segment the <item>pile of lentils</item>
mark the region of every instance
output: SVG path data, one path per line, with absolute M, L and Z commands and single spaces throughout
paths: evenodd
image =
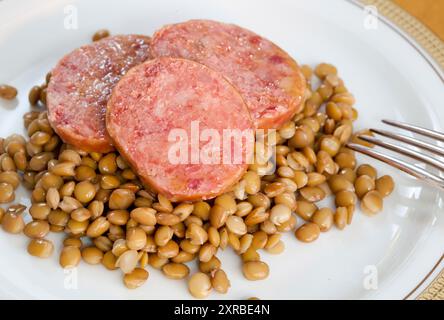
M 176 280 L 187 279 L 190 293 L 197 298 L 206 298 L 213 289 L 220 293 L 227 293 L 231 284 L 216 253 L 229 247 L 241 257 L 243 274 L 247 280 L 263 280 L 269 276 L 269 267 L 260 257 L 260 250 L 273 254 L 281 254 L 286 249 L 280 234 L 293 231 L 296 239 L 304 243 L 313 242 L 334 226 L 340 230 L 351 224 L 358 201 L 363 212 L 369 215 L 377 214 L 383 207 L 383 199 L 395 189 L 393 179 L 387 175 L 379 177 L 375 168 L 367 164 L 358 165 L 353 151 L 344 146 L 350 141 L 372 147 L 366 142 L 359 139 L 359 135 L 372 135 L 368 130 L 353 133 L 353 123 L 358 116 L 353 95 L 348 91 L 333 64 L 320 63 L 313 71 L 308 65 L 301 66 L 307 82 L 307 90 L 304 110 L 274 133 L 274 140 L 264 135 L 265 149 L 257 143 L 256 161 L 231 191 L 208 201 L 174 203 L 144 186 L 122 156 L 115 152 L 105 154 L 85 152 L 62 142 L 50 126 L 45 108 L 46 98 L 46 87 L 51 75 L 47 75 L 45 84 L 33 87 L 29 94 L 29 101 L 34 110 L 24 114 L 24 125 L 27 131 L 27 137 L 15 134 L 0 140 L 0 204 L 10 203 L 7 209 L 0 208 L 0 221 L 3 231 L 14 234 L 24 233 L 30 239 L 27 250 L 30 255 L 40 258 L 50 258 L 54 251 L 54 244 L 46 238 L 49 232 L 66 234 L 59 257 L 61 268 L 75 268 L 82 260 L 89 264 L 101 264 L 108 270 L 120 269 L 126 288 L 135 289 L 144 284 L 149 277 L 148 266 L 161 270 L 166 277 Z M 20 184 L 32 192 L 30 209 L 21 204 L 13 204 L 16 190 Z M 0 88 L 0 98 L 15 99 L 17 89 L 3 84 Z M 316 204 L 329 196 L 334 197 L 336 208 L 320 207 Z M 187 263 L 196 262 L 200 271 L 190 276 Z M 275 157 L 268 151 L 267 141 L 275 141 Z M 110 34 L 104 29 L 95 34 L 94 41 Z M 316 89 L 312 88 L 313 72 L 321 83 Z M 24 216 L 29 213 L 31 221 L 25 224 Z

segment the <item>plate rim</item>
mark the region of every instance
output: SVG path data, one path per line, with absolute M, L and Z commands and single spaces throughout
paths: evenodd
M 406 41 L 422 56 L 444 85 L 444 42 L 422 23 L 394 2 L 386 0 L 345 0 L 348 2 L 364 10 L 368 5 L 376 8 L 377 18 L 383 23 Z M 438 296 L 444 296 L 444 252 L 429 272 L 425 276 L 402 300 L 414 299 L 430 300 Z

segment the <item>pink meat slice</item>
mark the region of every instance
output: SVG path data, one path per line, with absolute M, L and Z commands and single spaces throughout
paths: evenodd
M 114 86 L 129 69 L 151 58 L 150 37 L 139 35 L 118 35 L 105 38 L 99 41 L 81 47 L 73 51 L 61 59 L 53 70 L 51 79 L 47 89 L 47 96 L 48 118 L 55 131 L 59 134 L 64 141 L 88 152 L 107 152 L 113 150 L 110 138 L 106 133 L 105 122 L 106 104 Z
M 300 112 L 303 106 L 303 99 L 305 88 L 305 80 L 296 62 L 284 51 L 270 41 L 250 31 L 235 25 L 206 20 L 192 20 L 182 23 L 168 25 L 159 30 L 154 34 L 152 44 L 153 56 L 158 57 L 163 56 L 180 57 L 196 61 L 206 65 L 220 72 L 238 89 L 245 100 L 257 128 L 278 128 L 293 117 L 295 113 Z
M 144 182 L 173 201 L 195 200 L 212 198 L 228 190 L 239 180 L 246 170 L 249 157 L 247 141 L 252 142 L 254 127 L 248 110 L 241 96 L 235 88 L 219 73 L 201 64 L 189 60 L 172 58 L 158 58 L 144 63 L 130 70 L 119 82 L 114 89 L 107 106 L 106 126 L 114 145 L 130 164 Z M 229 143 L 229 148 L 232 155 L 237 151 L 241 159 L 224 162 L 213 157 L 211 163 L 201 157 L 192 161 L 192 156 L 212 149 L 211 155 L 219 154 L 223 160 L 223 137 L 225 130 L 236 129 L 238 133 L 246 134 L 242 144 Z M 204 131 L 219 134 L 221 141 L 218 145 L 215 140 L 204 138 Z M 180 153 L 176 152 L 180 140 L 183 144 L 185 152 Z M 197 139 L 198 153 L 194 152 L 192 139 Z M 193 123 L 198 125 L 198 136 L 192 133 Z M 173 130 L 183 133 L 176 137 Z M 179 157 L 172 159 L 171 153 Z

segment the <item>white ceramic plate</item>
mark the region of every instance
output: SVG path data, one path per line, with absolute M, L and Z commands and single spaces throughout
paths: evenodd
M 323 0 L 309 1 L 285 1 L 271 0 L 237 1 L 233 0 L 215 1 L 196 0 L 192 1 L 167 0 L 159 1 L 112 0 L 94 1 L 56 1 L 0 0 L 0 83 L 10 83 L 20 90 L 17 103 L 0 102 L 0 136 L 23 131 L 21 117 L 28 108 L 27 93 L 30 87 L 43 81 L 44 76 L 62 55 L 81 45 L 89 42 L 92 34 L 100 28 L 108 28 L 114 33 L 151 33 L 162 25 L 194 18 L 207 18 L 236 23 L 271 39 L 286 50 L 301 63 L 314 65 L 325 60 L 336 65 L 350 90 L 355 94 L 360 115 L 357 128 L 380 127 L 380 119 L 387 118 L 405 121 L 439 130 L 444 122 L 444 99 L 443 80 L 423 54 L 391 27 L 380 20 L 376 29 L 368 29 L 364 10 L 352 2 Z M 243 299 L 252 295 L 265 299 L 329 299 L 404 298 L 420 283 L 435 266 L 444 252 L 444 222 L 443 201 L 437 190 L 432 189 L 377 162 L 361 158 L 376 166 L 380 172 L 394 175 L 397 185 L 396 191 L 385 203 L 384 211 L 372 219 L 357 212 L 352 226 L 343 231 L 333 230 L 311 244 L 298 243 L 290 233 L 286 238 L 286 252 L 279 256 L 262 255 L 272 268 L 269 278 L 260 282 L 248 282 L 242 277 L 239 259 L 229 250 L 219 255 L 231 280 L 232 288 L 227 295 L 212 294 L 211 298 Z M 58 265 L 56 253 L 50 260 L 38 260 L 27 255 L 25 236 L 12 236 L 0 231 L 0 298 L 109 299 L 189 299 L 185 281 L 166 280 L 157 270 L 150 270 L 150 280 L 139 290 L 128 290 L 123 286 L 120 273 L 107 271 L 101 266 L 90 266 L 83 264 L 77 269 L 77 289 L 70 287 L 71 275 L 65 275 Z M 377 289 L 368 289 L 363 285 L 369 275 L 377 270 Z M 66 21 L 71 27 L 69 14 L 77 15 L 78 29 L 66 29 Z M 27 194 L 23 192 L 18 200 L 29 203 Z

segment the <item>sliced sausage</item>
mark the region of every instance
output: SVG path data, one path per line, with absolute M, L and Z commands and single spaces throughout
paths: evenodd
M 129 71 L 119 82 L 114 89 L 107 106 L 106 126 L 114 145 L 135 170 L 143 182 L 173 201 L 208 199 L 224 192 L 237 182 L 244 173 L 249 159 L 248 144 L 252 142 L 254 127 L 248 110 L 240 94 L 221 74 L 203 65 L 190 60 L 171 58 L 160 58 L 145 62 Z M 222 144 L 205 135 L 205 132 L 212 135 L 216 132 L 223 142 L 223 136 L 227 129 L 238 130 L 238 134 L 251 133 L 245 135 L 244 143 L 238 144 L 233 142 L 228 144 L 232 156 L 231 161 L 223 161 L 225 149 Z M 213 157 L 209 159 L 201 156 L 211 150 L 213 156 L 218 153 L 220 158 Z M 237 151 L 242 158 L 233 159 Z M 178 148 L 182 144 L 183 149 Z
M 86 151 L 93 152 L 107 152 L 113 149 L 105 128 L 105 120 L 106 104 L 112 89 L 120 78 L 132 67 L 141 63 L 151 57 L 150 38 L 145 36 L 137 35 L 119 35 L 105 38 L 99 41 L 81 47 L 73 51 L 61 59 L 53 70 L 47 91 L 47 104 L 49 120 L 54 129 L 64 141 Z
M 164 56 L 179 57 L 193 60 L 206 65 L 220 72 L 238 88 L 246 103 L 258 128 L 278 128 L 293 117 L 293 115 L 301 110 L 303 106 L 303 97 L 305 89 L 305 81 L 296 62 L 284 51 L 270 41 L 250 31 L 235 25 L 206 20 L 192 20 L 187 22 L 165 26 L 154 34 L 152 43 L 153 53 L 156 57 Z

